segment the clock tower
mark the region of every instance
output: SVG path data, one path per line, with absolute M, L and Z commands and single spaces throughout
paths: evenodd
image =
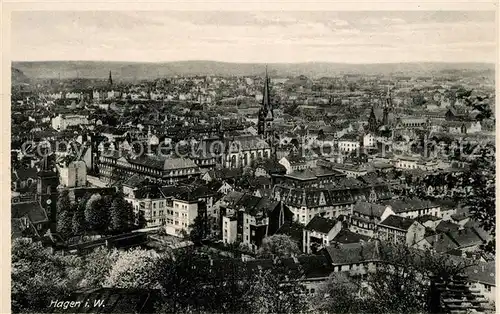
M 37 175 L 37 198 L 40 204 L 45 210 L 49 219 L 50 223 L 50 227 L 52 231 L 55 231 L 56 225 L 57 213 L 56 202 L 57 204 L 58 193 L 57 188 L 59 184 L 59 180 L 56 172 L 52 170 L 48 169 L 41 169 Z

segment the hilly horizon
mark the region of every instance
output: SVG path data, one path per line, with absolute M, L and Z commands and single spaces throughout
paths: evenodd
M 190 61 L 154 62 L 91 61 L 12 61 L 12 68 L 21 71 L 28 79 L 74 78 L 107 79 L 110 70 L 115 80 L 132 80 L 155 79 L 160 77 L 205 75 L 226 76 L 247 76 L 264 75 L 266 64 L 270 75 L 277 77 L 285 77 L 303 75 L 310 77 L 325 77 L 345 74 L 384 75 L 398 73 L 405 75 L 419 75 L 423 76 L 444 71 L 469 71 L 490 72 L 494 74 L 495 68 L 494 63 L 458 63 L 434 62 L 384 63 L 358 64 L 350 63 L 316 62 L 288 63 L 234 63 L 215 61 L 194 60 Z

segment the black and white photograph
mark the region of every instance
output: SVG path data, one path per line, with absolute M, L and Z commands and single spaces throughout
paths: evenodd
M 495 313 L 496 276 L 495 267 L 495 98 L 497 52 L 497 5 L 462 9 L 376 10 L 359 2 L 357 10 L 308 9 L 306 1 L 300 10 L 234 9 L 194 10 L 153 9 L 125 10 L 117 4 L 112 10 L 11 10 L 10 15 L 10 104 L 6 104 L 10 133 L 10 305 L 12 313 L 394 313 Z

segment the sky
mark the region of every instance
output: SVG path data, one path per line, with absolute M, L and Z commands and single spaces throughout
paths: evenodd
M 80 60 L 130 61 L 151 62 L 190 60 L 207 60 L 250 63 L 301 62 L 382 63 L 401 62 L 496 62 L 496 24 L 494 11 L 366 11 L 302 11 L 263 11 L 259 12 L 243 11 L 32 11 L 12 12 L 11 27 L 11 54 L 14 61 Z

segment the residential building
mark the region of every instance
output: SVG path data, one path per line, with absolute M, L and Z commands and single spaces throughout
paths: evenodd
M 329 245 L 330 243 L 340 231 L 342 228 L 342 222 L 343 216 L 338 219 L 332 219 L 323 217 L 316 215 L 310 220 L 303 230 L 303 252 L 308 254 L 319 251 L 320 249 Z
M 378 224 L 377 233 L 378 238 L 385 241 L 393 243 L 398 243 L 410 245 L 413 245 L 420 241 L 424 238 L 425 234 L 425 228 L 422 224 L 417 221 L 410 218 L 403 217 L 395 215 L 390 215 Z
M 339 138 L 338 143 L 338 147 L 341 152 L 350 152 L 354 151 L 359 150 L 360 146 L 360 142 L 359 138 L 357 134 L 344 134 L 343 136 Z
M 58 131 L 63 131 L 72 126 L 86 125 L 90 123 L 87 117 L 80 115 L 65 115 L 59 114 L 59 115 L 53 118 L 52 117 L 51 124 L 52 128 Z
M 372 237 L 374 236 L 377 230 L 377 225 L 391 215 L 394 215 L 394 213 L 390 207 L 369 202 L 361 201 L 357 201 L 354 205 L 352 209 L 352 213 L 349 218 L 349 229 L 353 232 Z
M 60 184 L 64 187 L 69 187 L 69 188 L 86 186 L 87 180 L 87 167 L 85 161 L 73 161 L 66 164 L 58 164 L 57 166 L 59 177 Z
M 221 227 L 222 233 L 222 239 L 224 243 L 229 244 L 239 240 L 250 249 L 255 252 L 260 246 L 265 237 L 275 234 L 278 229 L 286 222 L 292 221 L 293 214 L 290 211 L 282 202 L 271 200 L 265 197 L 259 197 L 249 194 L 233 191 L 221 199 L 216 206 L 219 207 L 222 223 Z
M 161 182 L 166 184 L 170 184 L 191 178 L 196 178 L 200 176 L 200 169 L 192 160 L 184 158 L 176 158 L 163 156 L 149 155 L 144 155 L 133 158 L 127 158 L 123 156 L 117 151 L 105 151 L 100 154 L 98 164 L 100 176 L 112 181 L 121 178 L 138 174 L 155 181 Z

